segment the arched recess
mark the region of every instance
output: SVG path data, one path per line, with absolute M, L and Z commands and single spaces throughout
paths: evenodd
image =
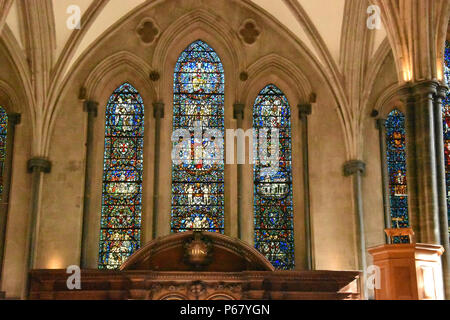
M 408 210 L 407 183 L 406 130 L 405 115 L 406 117 L 406 107 L 405 103 L 398 94 L 400 84 L 394 83 L 385 88 L 379 96 L 373 107 L 373 112 L 377 114 L 376 127 L 378 131 L 378 135 L 380 155 L 381 182 L 384 216 L 384 225 L 377 229 L 384 234 L 383 229 L 393 227 L 405 227 L 410 225 Z M 395 241 L 406 241 L 406 239 L 397 239 L 396 237 Z M 403 223 L 400 219 L 406 220 Z
M 219 56 L 223 66 L 225 78 L 238 74 L 243 54 L 239 53 L 241 47 L 236 36 L 229 27 L 221 19 L 202 10 L 198 10 L 188 14 L 175 22 L 163 32 L 155 50 L 153 64 L 156 70 L 161 70 L 161 79 L 158 86 L 158 96 L 163 97 L 166 108 L 165 116 L 161 124 L 161 144 L 160 181 L 171 181 L 171 158 L 172 146 L 170 142 L 172 134 L 174 96 L 173 87 L 174 70 L 179 56 L 186 47 L 195 41 L 200 40 L 208 44 Z M 236 212 L 237 194 L 235 188 L 230 188 L 230 183 L 236 175 L 236 166 L 225 166 L 225 202 L 224 206 L 225 212 L 225 234 L 237 237 L 237 225 L 231 222 L 237 219 Z M 161 183 L 158 193 L 160 195 L 157 236 L 170 234 L 171 198 L 171 185 L 167 183 Z M 225 81 L 225 105 L 224 109 L 225 127 L 232 127 L 233 115 L 233 104 L 236 98 L 236 81 Z
M 0 292 L 4 288 L 12 285 L 6 281 L 14 263 L 8 263 L 20 257 L 15 256 L 14 248 L 8 244 L 14 242 L 13 236 L 18 228 L 23 228 L 23 212 L 17 211 L 20 206 L 14 205 L 14 203 L 23 202 L 24 197 L 22 193 L 28 192 L 29 185 L 26 184 L 29 182 L 24 176 L 19 176 L 18 172 L 14 172 L 14 168 L 23 163 L 23 153 L 29 153 L 29 137 L 24 137 L 24 132 L 17 130 L 18 125 L 21 123 L 22 113 L 24 102 L 17 91 L 6 81 L 0 80 Z M 13 179 L 18 179 L 16 185 L 15 189 L 11 189 Z M 24 114 L 26 118 L 28 121 L 28 114 Z M 26 172 L 21 172 L 21 174 L 26 174 Z M 9 238 L 9 242 L 5 240 Z
M 300 70 L 291 62 L 283 57 L 274 54 L 264 57 L 257 61 L 249 67 L 249 78 L 240 89 L 240 101 L 243 101 L 245 105 L 243 126 L 245 130 L 253 128 L 253 106 L 256 99 L 262 88 L 269 84 L 273 84 L 281 90 L 287 98 L 291 109 L 291 131 L 292 173 L 293 207 L 295 254 L 295 263 L 296 269 L 302 269 L 305 264 L 305 258 L 304 207 L 302 162 L 301 137 L 301 127 L 297 105 L 303 103 L 309 102 L 309 97 L 312 92 L 312 88 L 310 83 Z M 245 192 L 243 195 L 243 213 L 244 217 L 243 222 L 245 241 L 252 244 L 254 243 L 254 203 L 253 192 Z M 243 172 L 243 190 L 253 190 L 253 165 L 246 160 Z
M 120 51 L 104 59 L 86 78 L 84 84 L 87 100 L 98 102 L 98 111 L 93 127 L 93 141 L 91 153 L 91 163 L 84 165 L 91 168 L 89 214 L 85 223 L 88 227 L 87 236 L 83 244 L 86 248 L 86 266 L 90 268 L 98 268 L 100 230 L 102 206 L 103 165 L 105 141 L 106 106 L 111 95 L 122 84 L 129 83 L 137 90 L 142 98 L 145 110 L 144 123 L 143 161 L 142 200 L 141 243 L 143 244 L 151 240 L 152 236 L 153 181 L 154 167 L 154 122 L 152 104 L 157 101 L 154 87 L 149 78 L 150 67 L 146 62 L 128 51 Z

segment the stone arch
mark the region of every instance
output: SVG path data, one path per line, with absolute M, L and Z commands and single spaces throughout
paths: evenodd
M 88 250 L 87 262 L 90 267 L 95 267 L 97 262 L 101 213 L 102 186 L 105 124 L 105 112 L 109 97 L 123 83 L 129 83 L 138 91 L 144 102 L 144 121 L 143 178 L 142 187 L 144 191 L 141 218 L 141 241 L 144 242 L 151 237 L 151 225 L 153 210 L 153 186 L 154 164 L 154 123 L 152 103 L 157 102 L 154 87 L 149 78 L 150 66 L 140 58 L 128 51 L 121 51 L 109 56 L 96 66 L 88 76 L 84 82 L 87 100 L 98 101 L 98 114 L 93 129 L 94 135 L 92 153 L 92 157 L 91 198 L 89 210 L 90 214 L 89 221 L 89 234 L 86 243 Z

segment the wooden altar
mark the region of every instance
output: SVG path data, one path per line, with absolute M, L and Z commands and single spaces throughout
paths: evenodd
M 360 290 L 359 271 L 275 271 L 269 261 L 256 250 L 239 240 L 215 233 L 200 233 L 186 232 L 172 235 L 154 240 L 143 247 L 128 259 L 121 269 L 116 271 L 90 270 L 81 270 L 81 290 L 68 290 L 66 282 L 69 276 L 65 270 L 34 270 L 30 272 L 30 299 L 62 299 L 66 300 L 85 299 L 105 299 L 172 300 L 176 299 L 191 300 L 202 300 L 279 299 L 320 299 L 335 300 L 360 298 Z

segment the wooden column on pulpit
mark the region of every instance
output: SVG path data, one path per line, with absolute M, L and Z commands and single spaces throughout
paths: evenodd
M 441 261 L 441 256 L 445 249 L 440 245 L 415 243 L 414 234 L 411 228 L 401 228 L 399 229 L 385 229 L 387 236 L 391 238 L 391 244 L 387 244 L 369 248 L 368 251 L 373 257 L 373 264 L 380 268 L 380 278 L 379 287 L 375 289 L 375 300 L 438 300 L 444 298 L 443 289 Z M 394 243 L 394 237 L 410 237 L 410 243 Z

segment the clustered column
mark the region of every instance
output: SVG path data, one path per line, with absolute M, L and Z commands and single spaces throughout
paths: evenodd
M 444 281 L 446 296 L 450 296 L 448 228 L 445 172 L 442 121 L 442 101 L 446 88 L 434 81 L 425 81 L 414 84 L 409 84 L 400 90 L 400 94 L 406 101 L 407 106 L 406 119 L 407 143 L 407 165 L 408 191 L 410 220 L 418 242 L 434 244 L 441 244 L 446 249 L 442 258 Z

